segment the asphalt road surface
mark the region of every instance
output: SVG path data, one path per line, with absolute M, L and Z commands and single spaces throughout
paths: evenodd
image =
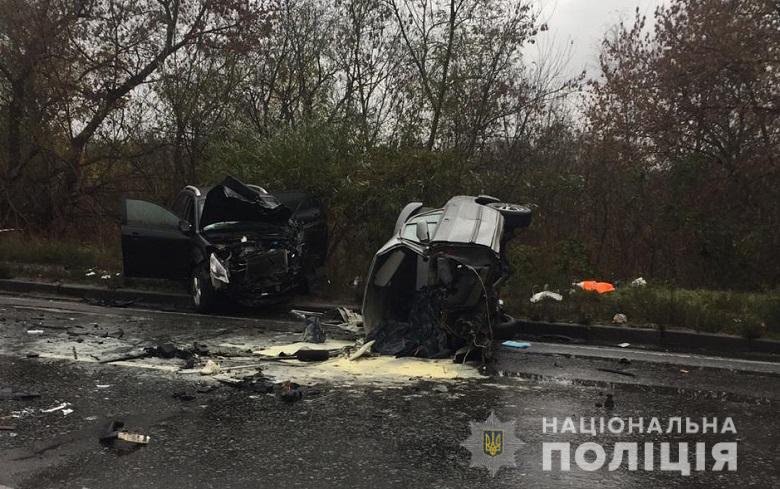
M 780 371 L 773 359 L 751 360 L 580 345 L 532 344 L 528 350 L 499 350 L 497 362 L 488 369 L 475 365 L 376 358 L 320 363 L 280 362 L 250 353 L 270 347 L 282 347 L 300 339 L 302 323 L 292 317 L 240 318 L 85 305 L 80 302 L 0 295 L 0 488 L 132 488 L 383 487 L 684 488 L 780 487 L 780 423 L 777 416 L 780 399 Z M 287 380 L 301 384 L 302 399 L 285 403 L 278 393 L 240 388 L 197 373 L 181 359 L 146 358 L 106 364 L 99 362 L 163 342 L 190 347 L 195 341 L 210 348 L 211 356 L 198 359 L 196 368 L 210 357 L 226 367 L 257 364 L 270 385 Z M 492 412 L 503 422 L 514 422 L 514 435 L 524 443 L 516 448 L 515 467 L 503 466 L 494 477 L 483 466 L 471 467 L 472 454 L 461 445 L 471 436 L 471 423 L 485 421 Z M 614 418 L 660 420 L 664 433 L 559 433 L 543 432 L 543 419 L 572 419 L 579 429 L 583 421 Z M 586 441 L 604 447 L 607 463 L 595 471 L 582 470 L 572 453 L 571 470 L 562 470 L 556 457 L 550 471 L 543 468 L 543 446 L 547 443 L 570 443 L 572 451 Z M 709 455 L 702 470 L 695 470 L 694 445 L 703 442 L 708 447 L 721 442 L 736 443 L 738 457 L 734 471 L 713 471 Z M 625 460 L 613 470 L 608 469 L 618 443 L 653 443 L 656 458 L 651 470 L 631 470 Z M 666 433 L 671 418 L 733 420 L 736 433 Z M 659 467 L 658 448 L 665 442 L 690 445 L 691 475 Z M 128 430 L 150 436 L 149 445 L 101 444 L 98 440 L 113 420 L 122 420 Z M 327 334 L 342 345 L 351 343 L 354 335 L 331 327 Z M 13 399 L 11 393 L 39 393 L 35 398 Z M 230 374 L 251 373 L 258 369 L 235 369 Z M 671 461 L 677 462 L 679 454 L 673 447 Z M 604 404 L 609 393 L 615 405 Z M 512 460 L 502 454 L 493 461 Z M 475 461 L 489 460 L 483 452 Z

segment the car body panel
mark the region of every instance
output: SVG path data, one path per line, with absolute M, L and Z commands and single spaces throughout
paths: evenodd
M 129 277 L 138 277 L 180 279 L 189 277 L 189 259 L 190 237 L 181 231 L 179 227 L 180 220 L 173 213 L 155 204 L 128 198 L 124 203 L 121 230 L 121 239 L 124 274 Z

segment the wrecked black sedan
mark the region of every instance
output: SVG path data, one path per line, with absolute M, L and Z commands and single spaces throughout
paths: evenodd
M 442 209 L 431 209 L 418 202 L 407 204 L 397 219 L 393 236 L 376 254 L 370 267 L 363 302 L 363 317 L 368 340 L 374 340 L 373 350 L 382 354 L 439 358 L 472 351 L 489 354 L 494 331 L 509 319 L 503 312 L 497 290 L 510 273 L 504 253 L 506 244 L 515 229 L 529 226 L 532 213 L 528 207 L 504 203 L 493 197 L 456 196 L 450 199 Z
M 209 312 L 228 298 L 244 305 L 257 305 L 269 303 L 289 292 L 307 287 L 324 264 L 327 244 L 327 230 L 322 206 L 315 198 L 300 192 L 269 193 L 257 185 L 246 185 L 232 177 L 226 177 L 220 184 L 205 188 L 187 186 L 179 194 L 170 210 L 150 202 L 126 199 L 123 207 L 121 233 L 124 272 L 127 277 L 162 278 L 189 281 L 194 306 L 198 311 Z

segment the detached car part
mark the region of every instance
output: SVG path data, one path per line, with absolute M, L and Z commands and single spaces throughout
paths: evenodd
M 532 213 L 529 207 L 506 203 L 489 196 L 455 196 L 442 209 L 426 209 L 418 202 L 407 204 L 397 220 L 393 237 L 376 253 L 369 270 L 362 309 L 367 340 L 375 340 L 374 351 L 400 356 L 448 357 L 464 346 L 480 349 L 489 355 L 494 329 L 506 319 L 498 295 L 498 289 L 510 272 L 504 253 L 505 246 L 515 230 L 530 225 Z

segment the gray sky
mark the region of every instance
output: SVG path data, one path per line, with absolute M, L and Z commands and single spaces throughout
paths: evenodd
M 525 48 L 524 53 L 530 61 L 543 59 L 565 50 L 569 50 L 569 61 L 564 71 L 564 75 L 573 76 L 586 69 L 590 78 L 598 75 L 598 56 L 600 49 L 600 42 L 607 31 L 621 20 L 633 22 L 635 8 L 639 7 L 641 13 L 647 15 L 650 26 L 654 9 L 659 5 L 665 3 L 665 0 L 532 0 L 540 13 L 540 23 L 547 22 L 550 31 L 539 34 L 536 45 L 530 45 Z

